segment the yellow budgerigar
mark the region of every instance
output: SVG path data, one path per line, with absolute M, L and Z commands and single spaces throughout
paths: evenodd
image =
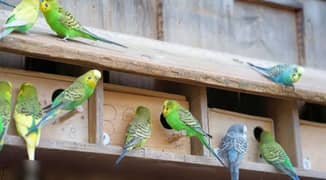
M 9 16 L 4 25 L 3 28 L 2 32 L 0 34 L 0 39 L 4 38 L 12 32 L 15 31 L 25 33 L 29 31 L 33 26 L 38 18 L 39 14 L 39 0 L 22 0 L 16 7 L 13 11 Z

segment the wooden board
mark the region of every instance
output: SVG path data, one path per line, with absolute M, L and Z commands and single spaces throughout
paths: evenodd
M 309 160 L 311 164 L 311 169 L 314 170 L 319 171 L 326 172 L 326 156 L 324 155 L 326 151 L 326 144 L 324 140 L 326 132 L 326 126 L 325 124 L 309 122 L 307 121 L 301 121 L 300 124 L 302 145 L 303 159 Z
M 164 93 L 158 93 L 153 91 L 143 90 L 113 85 L 105 86 L 104 97 L 104 117 L 103 119 L 104 123 L 103 127 L 105 133 L 109 134 L 111 141 L 111 145 L 123 145 L 124 143 L 126 130 L 129 123 L 133 118 L 136 108 L 140 105 L 147 107 L 151 110 L 152 122 L 152 135 L 146 146 L 152 149 L 159 151 L 174 152 L 182 154 L 190 154 L 191 150 L 190 145 L 190 138 L 184 137 L 171 143 L 170 141 L 174 132 L 173 130 L 167 130 L 163 128 L 160 122 L 160 114 L 162 111 L 163 100 L 168 99 L 177 99 L 183 106 L 187 108 L 189 107 L 188 103 L 183 96 L 172 95 Z
M 248 129 L 247 134 L 248 141 L 249 145 L 248 152 L 243 161 L 252 162 L 263 162 L 263 160 L 259 158 L 258 144 L 253 134 L 253 131 L 255 127 L 259 126 L 273 133 L 274 133 L 273 122 L 271 119 L 237 113 L 213 108 L 208 109 L 209 129 L 209 133 L 214 137 L 211 141 L 214 147 L 218 147 L 222 139 L 230 126 L 234 124 L 241 123 L 246 125 Z
M 0 80 L 8 80 L 12 82 L 13 88 L 13 98 L 12 102 L 13 106 L 14 106 L 19 88 L 22 83 L 27 82 L 34 84 L 38 90 L 38 94 L 40 102 L 43 107 L 47 106 L 51 101 L 52 94 L 55 90 L 60 89 L 66 88 L 72 83 L 73 79 L 68 77 L 46 74 L 27 71 L 15 70 L 0 68 Z M 66 114 L 62 114 L 57 122 L 49 124 L 42 129 L 41 139 L 63 140 L 75 142 L 88 142 L 88 106 L 86 102 L 83 106 L 84 110 L 82 113 L 73 112 Z M 14 120 L 12 120 L 10 125 L 9 134 L 16 135 Z
M 260 4 L 241 1 L 225 0 L 216 1 L 208 0 L 165 0 L 163 3 L 164 40 L 169 42 L 178 43 L 191 46 L 226 52 L 234 54 L 280 62 L 291 63 L 298 63 L 298 54 L 296 30 L 296 12 L 285 9 L 278 9 Z
M 301 81 L 296 84 L 296 89 L 295 94 L 291 88 L 285 88 L 269 81 L 251 69 L 246 66 L 233 61 L 232 59 L 238 59 L 266 66 L 274 64 L 270 62 L 217 52 L 191 48 L 177 45 L 114 33 L 92 30 L 103 36 L 111 36 L 113 40 L 123 43 L 131 48 L 123 49 L 100 43 L 87 41 L 87 40 L 63 42 L 56 38 L 50 36 L 41 21 L 35 28 L 31 35 L 24 35 L 15 33 L 4 39 L 0 43 L 0 50 L 10 52 L 18 53 L 65 63 L 81 65 L 91 67 L 101 67 L 105 70 L 110 69 L 133 73 L 142 74 L 175 81 L 180 81 L 193 84 L 239 91 L 268 96 L 290 99 L 294 98 L 326 105 L 326 72 L 307 68 Z M 8 13 L 0 10 L 0 22 L 3 14 Z

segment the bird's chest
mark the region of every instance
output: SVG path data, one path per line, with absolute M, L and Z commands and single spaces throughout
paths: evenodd
M 167 123 L 174 129 L 178 131 L 185 129 L 183 128 L 184 124 L 180 119 L 179 115 L 176 113 L 171 113 L 167 118 Z
M 44 13 L 47 22 L 53 31 L 57 33 L 56 34 L 60 37 L 64 38 L 65 37 L 69 34 L 69 29 L 64 26 L 61 21 L 60 16 L 59 16 L 49 13 L 45 14 Z

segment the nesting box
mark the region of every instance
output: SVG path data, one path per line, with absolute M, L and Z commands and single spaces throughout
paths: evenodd
M 103 131 L 109 135 L 111 140 L 110 144 L 112 145 L 123 146 L 125 139 L 125 135 L 128 125 L 133 118 L 136 108 L 141 105 L 149 108 L 151 112 L 152 128 L 152 135 L 146 146 L 151 149 L 164 152 L 171 152 L 185 154 L 190 154 L 191 149 L 190 144 L 190 138 L 183 137 L 176 141 L 170 141 L 175 131 L 164 129 L 160 122 L 160 115 L 162 111 L 162 106 L 165 99 L 174 99 L 181 103 L 186 108 L 190 107 L 184 96 L 170 94 L 154 91 L 140 89 L 106 84 L 104 87 L 104 106 Z
M 326 149 L 326 143 L 324 143 L 324 139 L 326 134 L 326 126 L 325 124 L 317 123 L 306 121 L 302 121 L 300 122 L 301 130 L 302 150 L 305 168 L 314 170 L 319 171 L 326 171 L 326 155 L 325 157 Z
M 39 100 L 42 107 L 49 105 L 52 101 L 52 95 L 56 90 L 61 89 L 65 89 L 73 82 L 74 78 L 62 76 L 55 75 L 51 74 L 39 73 L 29 71 L 6 69 L 0 68 L 0 80 L 6 80 L 11 82 L 13 87 L 13 91 L 12 92 L 13 96 L 12 103 L 14 112 L 14 106 L 16 101 L 16 97 L 20 88 L 21 84 L 26 82 L 31 83 L 37 88 Z M 57 140 L 77 142 L 81 142 L 88 143 L 88 103 L 83 104 L 83 112 L 78 112 L 74 111 L 69 113 L 63 114 L 54 122 L 46 125 L 42 129 L 41 139 Z M 9 130 L 8 129 L 8 134 L 13 135 L 17 135 L 14 120 L 12 119 Z
M 272 119 L 261 117 L 254 116 L 238 113 L 233 112 L 219 109 L 212 108 L 208 110 L 209 129 L 209 133 L 213 136 L 212 141 L 213 147 L 217 147 L 226 133 L 229 127 L 235 124 L 241 123 L 246 125 L 248 129 L 247 135 L 248 139 L 248 151 L 244 159 L 245 161 L 256 162 L 261 162 L 259 155 L 258 144 L 254 136 L 253 131 L 255 127 L 259 126 L 270 132 L 274 132 Z

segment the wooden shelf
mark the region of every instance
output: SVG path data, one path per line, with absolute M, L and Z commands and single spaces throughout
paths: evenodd
M 87 166 L 95 163 L 97 168 L 105 168 L 107 173 L 116 173 L 121 172 L 125 173 L 130 171 L 141 163 L 143 168 L 137 169 L 138 173 L 167 174 L 165 172 L 169 172 L 170 175 L 175 178 L 176 173 L 182 173 L 182 176 L 191 179 L 195 179 L 201 177 L 207 179 L 216 179 L 216 177 L 222 177 L 218 179 L 228 179 L 228 170 L 218 165 L 213 157 L 209 157 L 190 155 L 186 155 L 155 151 L 148 149 L 141 150 L 131 153 L 127 157 L 121 164 L 120 168 L 114 168 L 113 165 L 118 155 L 120 154 L 121 148 L 116 146 L 103 146 L 92 144 L 79 143 L 60 141 L 44 140 L 43 138 L 39 146 L 36 157 L 43 162 L 49 161 L 54 162 L 58 161 L 62 163 L 62 159 L 65 159 L 65 163 L 73 162 L 78 164 L 78 162 L 83 161 L 78 165 Z M 262 176 L 265 179 L 287 179 L 287 177 L 278 173 L 272 166 L 262 163 L 250 163 L 249 162 L 241 164 L 241 175 L 243 179 L 260 179 Z M 12 160 L 23 160 L 25 155 L 24 144 L 23 140 L 19 137 L 10 135 L 6 137 L 6 145 L 3 153 L 0 154 L 1 167 L 7 167 L 9 163 L 18 163 Z M 300 179 L 321 178 L 326 178 L 326 173 L 297 169 L 298 173 L 302 178 Z M 150 167 L 150 171 L 146 168 Z M 162 172 L 162 167 L 165 170 Z M 89 165 L 88 161 L 91 161 Z
M 0 42 L 0 51 L 10 52 L 29 56 L 42 58 L 64 63 L 80 65 L 120 71 L 146 75 L 155 77 L 159 79 L 164 79 L 203 86 L 220 88 L 262 95 L 288 99 L 299 99 L 315 103 L 326 104 L 326 72 L 313 69 L 307 68 L 301 81 L 296 84 L 296 91 L 294 92 L 289 88 L 284 88 L 267 80 L 246 66 L 233 61 L 233 59 L 237 59 L 264 65 L 272 65 L 273 63 L 261 60 L 248 58 L 217 52 L 171 44 L 164 42 L 114 33 L 89 28 L 95 33 L 127 45 L 129 49 L 124 49 L 101 43 L 84 40 L 72 41 L 64 42 L 53 36 L 42 18 L 36 25 L 31 33 L 27 35 L 19 34 L 14 33 Z M 9 12 L 0 10 L 0 22 L 2 23 Z

